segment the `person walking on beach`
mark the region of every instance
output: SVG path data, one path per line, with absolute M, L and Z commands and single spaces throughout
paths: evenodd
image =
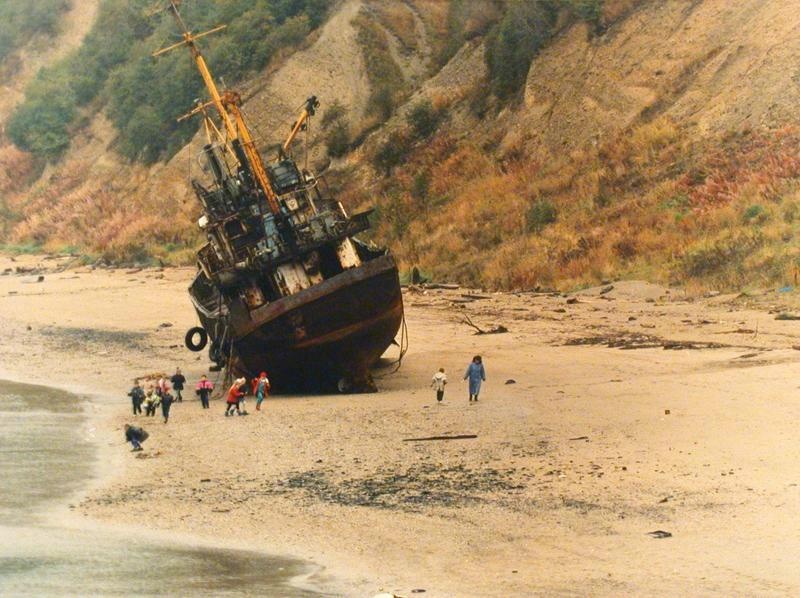
M 203 409 L 209 409 L 209 398 L 214 387 L 213 383 L 209 380 L 205 374 L 202 374 L 196 386 L 196 393 L 200 398 Z
M 477 403 L 482 381 L 486 381 L 486 375 L 481 356 L 479 355 L 474 356 L 465 373 L 464 380 L 469 380 L 469 402 L 476 401 Z
M 266 372 L 261 372 L 259 377 L 254 380 L 254 390 L 256 397 L 256 410 L 261 411 L 261 404 L 268 394 L 270 388 L 270 384 Z
M 162 394 L 160 402 L 161 406 L 162 413 L 164 420 L 164 424 L 168 423 L 170 411 L 171 406 L 174 401 L 173 397 L 168 390 Z
M 138 378 L 134 382 L 134 386 L 128 394 L 132 401 L 133 413 L 134 416 L 142 413 L 141 405 L 145 397 L 144 391 L 141 387 Z
M 431 386 L 436 391 L 436 395 L 437 403 L 441 403 L 443 399 L 444 395 L 445 387 L 447 383 L 447 379 L 444 368 L 440 368 L 433 376 Z
M 175 400 L 178 402 L 182 402 L 182 392 L 186 379 L 182 374 L 180 368 L 176 368 L 176 372 L 170 379 L 173 388 L 175 392 Z
M 247 383 L 245 378 L 239 378 L 234 381 L 227 394 L 225 417 L 232 415 L 235 410 L 238 415 L 242 414 L 239 407 L 240 400 L 244 395 L 242 388 L 242 386 Z
M 128 424 L 125 424 L 124 429 L 126 442 L 130 442 L 132 446 L 132 452 L 143 450 L 141 444 L 150 436 L 147 432 L 141 428 L 132 426 Z
M 170 388 L 166 376 L 166 374 L 162 374 L 157 382 L 155 391 L 157 396 L 160 397 L 169 392 Z
M 157 403 L 157 397 L 154 392 L 153 388 L 148 388 L 143 402 L 145 409 L 145 416 L 154 416 L 156 411 Z

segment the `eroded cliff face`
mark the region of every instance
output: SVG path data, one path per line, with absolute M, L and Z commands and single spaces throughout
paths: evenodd
M 799 122 L 794 108 L 800 104 L 800 13 L 794 3 L 781 0 L 619 0 L 606 2 L 608 28 L 601 32 L 579 23 L 564 24 L 532 64 L 520 101 L 501 107 L 489 97 L 483 36 L 473 35 L 442 68 L 435 66 L 436 50 L 446 32 L 447 3 L 424 0 L 344 0 L 300 49 L 274 60 L 267 70 L 241 86 L 245 109 L 265 150 L 282 141 L 306 96 L 317 94 L 325 107 L 337 102 L 346 108 L 348 122 L 355 134 L 367 130 L 364 143 L 343 159 L 332 161 L 331 172 L 348 172 L 345 199 L 354 204 L 381 202 L 384 216 L 390 203 L 406 197 L 417 174 L 431 175 L 429 206 L 435 201 L 435 213 L 411 207 L 402 229 L 380 220 L 376 240 L 391 243 L 406 267 L 419 262 L 440 276 L 465 277 L 471 281 L 506 287 L 561 276 L 512 256 L 582 254 L 594 247 L 580 227 L 595 218 L 596 227 L 620 225 L 597 215 L 561 209 L 562 196 L 578 197 L 586 205 L 604 197 L 604 177 L 621 167 L 601 164 L 596 173 L 581 174 L 590 160 L 602 162 L 610 144 L 649 125 L 633 142 L 646 145 L 647 160 L 692 160 L 706 139 L 711 153 L 724 135 L 743 130 L 772 131 Z M 154 255 L 175 261 L 191 261 L 192 248 L 199 240 L 195 225 L 198 209 L 187 182 L 198 169 L 196 157 L 205 139 L 199 135 L 166 163 L 145 166 L 124 160 L 115 151 L 115 132 L 101 114 L 92 116 L 89 125 L 76 133 L 65 159 L 45 169 L 31 186 L 0 180 L 0 194 L 16 219 L 5 235 L 9 242 L 35 241 L 50 249 L 72 246 L 113 259 L 134 260 Z M 376 85 L 368 74 L 358 28 L 359 18 L 382 30 L 403 83 L 405 101 L 388 121 L 376 127 L 368 106 Z M 373 170 L 372 157 L 393 132 L 406 130 L 409 110 L 425 98 L 445 114 L 436 135 L 407 154 L 407 165 L 396 168 L 390 184 Z M 487 240 L 484 233 L 456 225 L 475 202 L 465 190 L 475 178 L 484 182 L 496 176 L 496 187 L 481 193 L 499 193 L 493 204 L 505 206 L 485 213 L 488 226 L 501 219 L 503 232 Z M 567 213 L 578 228 L 556 232 L 529 226 L 529 209 L 542 198 L 555 203 L 563 226 Z M 514 275 L 479 278 L 475 259 L 462 256 L 478 245 L 496 261 L 491 267 Z M 612 181 L 610 192 L 644 196 L 664 179 L 641 180 L 637 189 L 616 189 Z M 312 165 L 326 165 L 318 126 L 312 129 Z M 579 280 L 580 268 L 606 273 L 590 260 L 567 267 L 569 281 Z M 7 165 L 26 161 L 7 147 L 0 155 Z M 556 182 L 547 165 L 573 173 Z M 92 12 L 83 1 L 79 20 L 84 27 Z M 426 151 L 441 151 L 437 156 L 424 157 Z M 104 235 L 93 233 L 101 222 Z M 589 249 L 574 249 L 582 240 Z M 657 152 L 670 147 L 667 158 Z
M 778 127 L 798 121 L 796 107 L 800 98 L 800 37 L 796 34 L 800 21 L 800 7 L 793 2 L 746 0 L 740 2 L 670 0 L 645 2 L 610 28 L 604 36 L 592 36 L 585 26 L 575 26 L 561 36 L 533 62 L 518 123 L 527 138 L 550 149 L 574 148 L 645 121 L 665 116 L 688 127 L 696 135 L 718 133 L 743 127 Z

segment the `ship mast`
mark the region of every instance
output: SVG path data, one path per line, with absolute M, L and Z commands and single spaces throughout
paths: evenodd
M 205 32 L 195 35 L 186 27 L 179 10 L 181 0 L 170 0 L 168 9 L 172 14 L 182 33 L 182 41 L 154 52 L 152 56 L 156 57 L 182 46 L 187 46 L 198 69 L 211 98 L 210 104 L 215 107 L 221 118 L 229 140 L 235 148 L 238 144 L 243 151 L 244 156 L 237 155 L 242 167 L 248 167 L 258 186 L 264 194 L 271 212 L 276 215 L 281 214 L 277 198 L 269 182 L 263 162 L 257 150 L 255 142 L 245 122 L 239 106 L 241 102 L 239 94 L 228 90 L 220 93 L 208 66 L 196 42 L 197 39 L 224 29 L 225 25 L 219 26 Z

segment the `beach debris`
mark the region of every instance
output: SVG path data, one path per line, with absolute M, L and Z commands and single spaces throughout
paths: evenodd
M 476 294 L 466 293 L 465 294 L 461 294 L 461 298 L 475 301 L 473 300 L 481 300 L 488 299 L 492 298 L 489 296 Z
M 27 325 L 26 328 L 26 330 L 31 331 L 32 329 L 31 325 Z
M 509 379 L 505 381 L 505 385 L 509 385 L 516 384 L 516 380 L 512 379 Z
M 427 591 L 424 589 L 419 588 L 417 589 L 412 589 L 411 592 L 414 593 L 424 593 Z
M 566 300 L 566 304 L 570 304 L 569 305 L 580 303 L 579 302 L 578 298 L 574 297 L 571 297 Z
M 606 294 L 614 290 L 614 286 L 612 285 L 607 285 L 601 289 L 599 294 L 602 295 Z
M 569 339 L 564 343 L 568 346 L 583 345 L 604 345 L 610 348 L 618 348 L 624 350 L 662 348 L 666 350 L 703 349 L 714 349 L 730 347 L 721 343 L 694 341 L 669 341 L 653 335 L 634 333 L 623 333 L 614 335 L 575 338 Z
M 656 539 L 660 539 L 672 537 L 672 535 L 670 532 L 662 530 L 655 530 L 646 534 Z
M 791 321 L 800 320 L 800 315 L 798 315 L 782 312 L 775 316 L 775 320 L 784 321 Z
M 209 478 L 203 478 L 199 480 L 201 481 L 199 482 L 204 483 L 211 482 L 211 479 Z
M 590 437 L 586 436 L 578 436 L 580 437 L 575 437 L 568 439 L 571 441 L 579 441 L 583 440 L 588 441 Z
M 158 458 L 161 454 L 160 450 L 155 452 L 139 452 L 137 453 L 135 458 L 140 459 L 147 459 Z
M 424 437 L 403 439 L 403 442 L 435 441 L 444 440 L 474 439 L 477 438 L 477 434 L 462 434 L 458 435 L 447 435 Z
M 495 334 L 507 333 L 508 329 L 502 325 L 498 325 L 488 330 L 484 330 L 479 327 L 471 321 L 470 317 L 465 315 L 462 321 L 476 330 L 476 335 Z
M 457 284 L 435 283 L 427 283 L 422 286 L 426 289 L 430 289 L 453 290 L 458 290 L 461 286 Z
M 169 322 L 164 322 L 159 325 L 159 328 L 168 328 L 173 326 L 173 324 Z
M 671 412 L 670 409 L 665 409 L 664 412 L 665 415 L 670 415 Z
M 37 278 L 37 282 L 43 282 L 45 279 L 44 275 L 39 275 Z
M 667 503 L 671 497 L 672 496 L 665 496 L 665 497 L 659 500 L 658 503 L 661 504 Z

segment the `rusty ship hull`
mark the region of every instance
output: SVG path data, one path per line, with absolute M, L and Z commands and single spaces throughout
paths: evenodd
M 341 273 L 314 286 L 254 310 L 248 310 L 243 302 L 229 302 L 223 312 L 213 307 L 220 299 L 213 293 L 203 293 L 195 286 L 210 288 L 205 285 L 193 285 L 191 291 L 196 301 L 201 300 L 207 306 L 197 310 L 204 328 L 209 331 L 217 330 L 221 312 L 228 314 L 225 330 L 230 338 L 212 338 L 212 352 L 222 350 L 232 353 L 231 368 L 238 375 L 253 377 L 263 370 L 268 372 L 274 390 L 280 392 L 370 390 L 372 385 L 370 370 L 393 342 L 399 331 L 403 317 L 403 303 L 397 267 L 391 255 L 382 255 Z

